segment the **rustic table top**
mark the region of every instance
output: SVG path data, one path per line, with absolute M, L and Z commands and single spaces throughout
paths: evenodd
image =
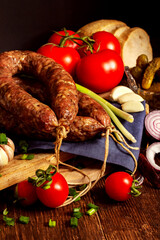
M 93 189 L 84 196 L 80 200 L 62 208 L 50 209 L 44 206 L 39 202 L 33 206 L 25 208 L 12 202 L 12 189 L 7 189 L 0 192 L 0 239 L 33 240 L 37 239 L 42 240 L 52 239 L 58 240 L 83 239 L 88 240 L 107 239 L 122 240 L 120 239 L 133 240 L 137 239 L 141 240 L 150 239 L 160 239 L 160 190 L 153 188 L 147 180 L 144 181 L 142 193 L 139 197 L 130 199 L 125 202 L 116 202 L 110 199 L 105 193 L 104 187 L 105 177 L 103 177 L 96 185 Z M 79 219 L 77 228 L 72 228 L 70 225 L 70 221 L 74 207 L 81 207 L 81 211 L 85 214 Z M 7 216 L 15 219 L 15 226 L 6 226 L 3 220 L 3 211 L 6 207 L 9 212 Z M 99 206 L 99 208 L 97 212 L 91 216 L 86 214 L 87 208 L 87 204 L 91 202 Z M 21 224 L 18 220 L 21 215 L 30 217 L 30 222 L 27 224 Z M 51 229 L 48 225 L 49 219 L 56 220 L 56 226 Z

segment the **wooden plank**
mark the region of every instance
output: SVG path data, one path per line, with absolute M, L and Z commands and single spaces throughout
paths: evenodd
M 37 153 L 39 154 L 34 154 L 34 159 L 30 160 L 21 160 L 21 155 L 17 155 L 14 159 L 5 166 L 0 168 L 0 174 L 2 175 L 0 178 L 0 190 L 4 189 L 13 185 L 26 179 L 30 176 L 30 177 L 34 175 L 36 170 L 40 168 L 42 169 L 46 169 L 49 165 L 50 164 L 56 165 L 56 159 L 54 154 L 52 153 Z M 74 157 L 75 155 L 67 153 L 61 152 L 60 154 L 60 158 L 62 162 L 64 162 Z

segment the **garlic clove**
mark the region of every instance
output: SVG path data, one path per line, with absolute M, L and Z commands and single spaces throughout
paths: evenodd
M 13 153 L 15 150 L 15 146 L 13 142 L 9 137 L 8 140 L 7 145 L 11 147 L 13 149 Z
M 117 99 L 117 100 L 118 103 L 122 104 L 129 101 L 137 101 L 141 102 L 145 100 L 139 95 L 135 93 L 126 93 L 122 95 Z
M 0 147 L 0 167 L 4 166 L 8 164 L 8 157 L 5 151 Z
M 129 113 L 138 112 L 144 111 L 144 107 L 142 103 L 138 101 L 130 101 L 123 103 L 121 106 L 122 110 Z

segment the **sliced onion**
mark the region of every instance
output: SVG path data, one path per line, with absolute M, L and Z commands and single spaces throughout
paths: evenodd
M 160 110 L 156 110 L 151 112 L 146 116 L 145 121 L 145 127 L 150 136 L 151 136 L 155 139 L 160 140 Z
M 159 153 L 160 151 L 160 142 L 156 142 L 152 144 L 147 148 L 146 153 L 146 157 L 152 166 L 153 167 L 157 170 L 160 171 L 160 166 L 155 163 L 155 157 L 156 153 Z

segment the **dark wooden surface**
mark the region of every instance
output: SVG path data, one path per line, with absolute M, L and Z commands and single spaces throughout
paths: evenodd
M 9 239 L 24 240 L 38 240 L 46 240 L 50 239 L 55 240 L 70 240 L 77 239 L 86 240 L 101 240 L 105 239 L 122 240 L 126 239 L 135 240 L 143 240 L 160 239 L 160 190 L 153 188 L 147 180 L 144 181 L 141 197 L 132 198 L 125 202 L 114 202 L 113 200 L 109 199 L 104 190 L 105 177 L 98 182 L 94 188 L 79 201 L 62 208 L 52 209 L 47 208 L 39 202 L 35 205 L 31 207 L 25 208 L 12 203 L 12 190 L 10 189 L 4 190 L 0 192 L 0 239 L 11 240 Z M 74 207 L 81 207 L 81 211 L 84 213 L 83 217 L 79 219 L 78 227 L 73 229 L 70 225 L 70 220 L 72 213 Z M 15 226 L 6 226 L 2 219 L 2 212 L 6 207 L 9 212 L 8 216 L 16 219 Z M 98 205 L 99 209 L 97 213 L 91 216 L 86 215 L 85 213 L 87 209 L 86 205 L 91 202 Z M 31 217 L 28 226 L 18 222 L 18 219 L 21 215 Z M 49 219 L 55 220 L 57 224 L 55 228 L 49 228 L 48 223 Z

